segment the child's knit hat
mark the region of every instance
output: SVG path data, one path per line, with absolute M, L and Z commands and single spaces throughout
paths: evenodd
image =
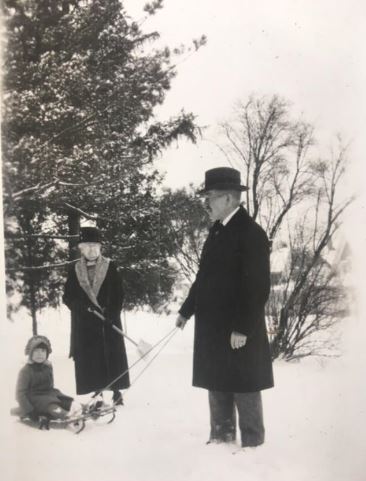
M 25 354 L 31 356 L 34 349 L 38 347 L 44 347 L 47 351 L 47 355 L 49 355 L 52 351 L 51 344 L 49 340 L 46 336 L 40 335 L 36 335 L 32 337 L 28 340 L 28 341 L 25 348 Z

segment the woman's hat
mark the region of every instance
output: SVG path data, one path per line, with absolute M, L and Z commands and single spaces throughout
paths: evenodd
M 209 170 L 205 172 L 205 184 L 203 189 L 198 192 L 201 194 L 203 194 L 211 190 L 227 190 L 244 191 L 248 190 L 248 187 L 241 184 L 240 172 L 234 168 L 224 167 L 217 167 Z
M 101 235 L 99 230 L 95 227 L 83 227 L 80 229 L 79 242 L 80 243 L 101 243 Z
M 39 347 L 43 347 L 47 350 L 48 356 L 52 351 L 51 344 L 49 340 L 46 336 L 40 335 L 36 335 L 32 337 L 28 340 L 28 341 L 25 348 L 25 354 L 28 355 L 32 356 L 31 355 L 34 350 L 35 349 Z

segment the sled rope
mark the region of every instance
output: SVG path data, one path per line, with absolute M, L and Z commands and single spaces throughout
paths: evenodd
M 173 329 L 155 344 L 145 353 L 138 359 L 128 368 L 125 370 L 108 384 L 103 388 L 95 392 L 92 398 L 96 397 L 104 391 L 110 388 L 112 385 L 126 374 L 143 359 L 154 349 L 168 338 L 169 338 L 168 341 L 170 341 L 170 337 L 174 337 L 172 336 L 178 329 L 179 328 L 175 327 Z M 155 359 L 155 355 L 153 359 Z
M 145 371 L 151 364 L 154 360 L 160 353 L 164 348 L 171 340 L 178 331 L 178 328 L 176 328 L 172 331 L 171 331 L 170 335 L 157 352 L 150 360 L 135 378 L 131 384 L 131 386 L 135 384 L 137 380 Z

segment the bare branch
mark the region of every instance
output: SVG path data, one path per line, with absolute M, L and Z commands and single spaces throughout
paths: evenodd
M 53 181 L 43 185 L 39 183 L 35 186 L 24 189 L 23 189 L 12 194 L 11 196 L 13 200 L 16 200 L 25 195 L 30 193 L 39 192 L 43 190 L 45 190 L 52 186 L 56 185 L 56 181 Z
M 17 234 L 12 234 L 6 233 L 5 235 L 5 239 L 8 240 L 16 240 L 28 238 L 52 239 L 62 240 L 66 240 L 75 239 L 79 237 L 78 235 L 62 235 L 40 234 L 27 234 L 25 233 L 21 235 Z
M 80 214 L 85 218 L 90 220 L 94 220 L 96 221 L 100 219 L 101 218 L 97 215 L 90 214 L 70 204 L 65 202 L 64 206 L 65 205 L 68 208 Z
M 80 259 L 75 259 L 75 260 L 52 264 L 47 264 L 40 266 L 18 266 L 14 268 L 7 268 L 6 270 L 7 272 L 26 271 L 33 271 L 44 270 L 60 268 L 73 264 L 78 260 Z

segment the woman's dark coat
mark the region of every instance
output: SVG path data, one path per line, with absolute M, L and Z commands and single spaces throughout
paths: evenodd
M 203 248 L 198 273 L 188 295 L 179 312 L 187 319 L 195 313 L 195 329 L 193 375 L 193 385 L 211 390 L 231 392 L 251 392 L 273 387 L 272 365 L 264 315 L 264 307 L 269 294 L 270 284 L 269 255 L 269 242 L 263 229 L 251 219 L 242 206 L 225 225 L 215 223 L 208 236 Z M 247 335 L 247 344 L 239 349 L 231 349 L 230 338 L 233 331 Z
M 110 324 L 105 323 L 87 309 L 91 309 L 101 311 L 109 322 L 122 329 L 120 316 L 123 300 L 123 292 L 122 281 L 114 263 L 102 257 L 105 267 L 99 282 L 99 286 L 96 293 L 93 293 L 87 277 L 81 278 L 78 274 L 82 260 L 78 262 L 69 272 L 64 292 L 63 301 L 71 311 L 71 336 L 70 357 L 73 357 L 75 364 L 76 388 L 78 394 L 85 394 L 105 388 L 111 382 L 128 369 L 128 365 L 124 341 L 123 337 L 113 329 Z M 109 388 L 114 390 L 128 388 L 130 384 L 128 372 L 127 372 Z
M 38 415 L 47 414 L 50 403 L 64 406 L 68 404 L 70 406 L 74 399 L 63 394 L 57 389 L 54 388 L 53 372 L 52 365 L 47 361 L 43 363 L 28 363 L 19 372 L 16 389 L 16 398 L 19 404 L 20 414 L 22 416 L 33 414 Z

